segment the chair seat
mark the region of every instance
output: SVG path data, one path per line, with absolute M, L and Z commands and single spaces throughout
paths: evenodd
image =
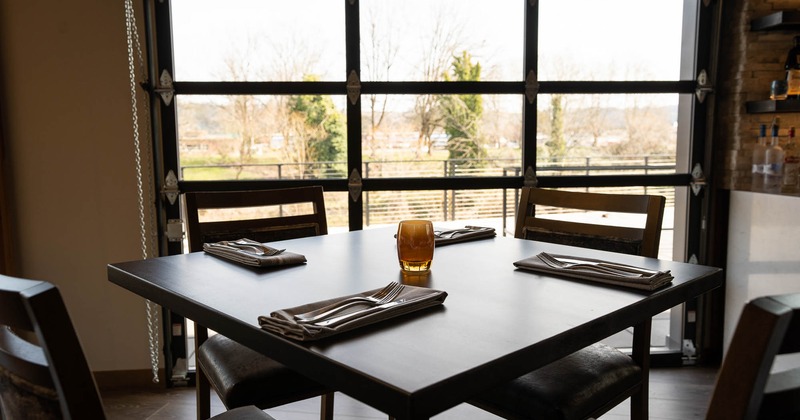
M 607 345 L 597 343 L 541 368 L 502 385 L 475 399 L 470 403 L 506 418 L 529 419 L 527 418 L 564 420 L 571 419 L 584 419 L 601 407 L 638 386 L 641 380 L 641 368 L 635 364 L 632 358 Z
M 239 407 L 222 413 L 211 418 L 210 420 L 275 420 L 274 418 L 256 407 L 251 405 L 252 406 Z
M 321 395 L 329 392 L 325 387 L 263 355 L 222 335 L 218 334 L 207 339 L 197 351 L 197 364 L 206 375 L 226 407 L 231 408 L 253 405 L 263 409 Z

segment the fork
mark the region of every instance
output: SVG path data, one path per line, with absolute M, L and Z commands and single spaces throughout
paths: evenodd
M 468 228 L 461 228 L 457 229 L 452 229 L 448 230 L 436 231 L 434 232 L 436 236 L 443 239 L 447 239 L 451 238 L 460 233 L 464 233 L 472 231 L 472 229 Z
M 380 305 L 391 301 L 398 296 L 405 286 L 402 284 L 393 282 L 371 296 L 357 296 L 351 297 L 311 312 L 322 312 L 309 317 L 308 313 L 295 315 L 295 318 L 301 322 L 311 323 L 321 320 L 352 306 L 360 304 L 368 304 L 374 306 Z
M 544 263 L 553 268 L 561 269 L 580 268 L 587 268 L 606 273 L 611 274 L 628 277 L 641 277 L 643 274 L 632 273 L 632 272 L 620 270 L 590 262 L 582 263 L 570 263 L 564 262 L 546 253 L 542 252 L 538 256 Z
M 285 251 L 285 249 L 278 249 L 271 247 L 265 245 L 259 242 L 249 239 L 244 238 L 234 241 L 223 241 L 226 245 L 242 249 L 247 249 L 252 251 L 258 255 L 271 256 L 277 255 Z
M 550 254 L 545 254 L 552 259 L 560 263 L 571 264 L 576 264 L 580 263 L 585 264 L 593 264 L 597 266 L 624 272 L 639 274 L 647 276 L 657 275 L 661 272 L 658 270 L 654 270 L 633 266 L 617 263 L 602 261 L 583 261 L 579 259 L 574 259 L 567 257 L 563 257 L 560 259 Z

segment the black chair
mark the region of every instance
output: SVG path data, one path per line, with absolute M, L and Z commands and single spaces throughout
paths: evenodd
M 95 381 L 85 357 L 67 310 L 58 289 L 50 283 L 16 278 L 0 275 L 0 419 L 105 419 L 106 415 Z M 214 417 L 215 420 L 250 419 L 275 420 L 253 405 L 226 412 Z
M 190 252 L 201 251 L 203 243 L 246 238 L 265 242 L 328 234 L 323 192 L 321 186 L 283 189 L 217 192 L 193 192 L 185 194 L 186 214 Z M 196 379 L 198 419 L 206 419 L 210 413 L 210 387 L 214 388 L 227 409 L 251 405 L 264 409 L 322 395 L 320 417 L 324 420 L 333 419 L 333 391 L 257 352 L 220 334 L 209 337 L 207 329 L 195 322 Z M 214 220 L 201 220 L 203 213 L 226 212 L 224 217 L 208 217 Z
M 732 419 L 751 420 L 755 419 L 786 420 L 800 418 L 800 368 L 771 372 L 776 356 L 781 354 L 800 353 L 800 294 L 788 294 L 755 299 L 745 305 L 718 375 L 706 419 L 711 420 L 728 420 Z
M 649 345 L 651 324 L 649 320 L 634 327 L 632 355 L 628 356 L 605 344 L 597 343 L 513 380 L 471 400 L 471 404 L 503 417 L 517 419 L 545 419 L 562 420 L 598 417 L 626 399 L 631 397 L 631 418 L 636 420 L 648 418 L 648 391 Z M 665 199 L 659 196 L 586 193 L 542 189 L 526 187 L 522 189 L 517 216 L 515 237 L 652 257 L 657 257 Z M 576 209 L 584 211 L 635 213 L 645 215 L 645 224 L 640 228 L 613 226 L 560 220 L 544 217 L 538 207 Z

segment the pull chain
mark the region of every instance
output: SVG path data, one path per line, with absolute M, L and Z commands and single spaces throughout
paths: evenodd
M 149 257 L 149 251 L 156 249 L 154 235 L 148 235 L 147 222 L 145 215 L 145 197 L 153 197 L 152 182 L 145 182 L 145 176 L 149 179 L 152 175 L 151 166 L 150 141 L 142 142 L 140 138 L 139 113 L 139 105 L 136 86 L 137 80 L 135 63 L 139 64 L 139 73 L 146 79 L 146 72 L 137 27 L 133 5 L 133 0 L 124 0 L 126 23 L 128 65 L 130 85 L 132 125 L 135 154 L 135 158 L 141 249 L 143 260 Z M 146 299 L 146 314 L 149 344 L 149 352 L 154 384 L 159 382 L 158 372 L 159 364 L 158 344 L 159 340 L 159 309 L 157 305 Z M 145 100 L 142 105 L 145 118 L 145 140 L 149 140 L 149 103 Z M 155 220 L 153 206 L 149 206 L 149 220 Z M 147 185 L 147 195 L 145 195 L 145 185 Z

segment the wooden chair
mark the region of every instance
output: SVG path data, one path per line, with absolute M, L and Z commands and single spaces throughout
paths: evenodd
M 665 198 L 661 196 L 587 193 L 534 188 L 522 188 L 516 223 L 515 237 L 520 238 L 603 250 L 657 258 L 665 203 Z M 588 211 L 640 214 L 645 216 L 645 223 L 643 227 L 628 227 L 549 219 L 537 213 L 537 206 Z
M 649 346 L 651 324 L 649 320 L 634 327 L 632 356 L 625 355 L 616 349 L 601 343 L 594 344 L 546 366 L 500 386 L 474 399 L 470 403 L 505 418 L 524 419 L 585 419 L 599 416 L 630 397 L 632 420 L 648 419 L 648 390 Z M 606 194 L 560 191 L 526 187 L 522 189 L 517 216 L 515 237 L 651 257 L 657 257 L 665 199 L 659 196 Z M 537 206 L 555 207 L 593 211 L 636 213 L 645 215 L 644 228 L 599 225 L 589 223 L 547 219 L 537 212 Z
M 238 239 L 244 237 L 262 242 L 268 242 L 327 234 L 327 220 L 325 210 L 323 191 L 321 187 L 302 187 L 282 189 L 220 192 L 194 192 L 185 194 L 187 223 L 189 236 L 189 247 L 192 252 L 202 250 L 203 243 Z M 219 210 L 223 209 L 240 210 L 249 208 L 253 210 L 249 218 L 238 218 L 234 220 L 205 221 L 201 223 L 199 219 L 199 211 L 212 209 Z M 308 204 L 310 212 L 299 214 L 285 214 L 285 206 Z
M 193 192 L 185 194 L 186 214 L 190 252 L 201 251 L 203 243 L 246 238 L 266 242 L 327 234 L 327 222 L 325 211 L 323 191 L 321 187 L 304 187 L 300 188 L 247 191 L 215 192 Z M 213 387 L 227 408 L 253 405 L 263 409 L 322 395 L 321 419 L 333 419 L 333 392 L 319 384 L 263 355 L 224 336 L 218 334 L 209 338 L 207 329 L 195 323 L 196 379 L 198 419 L 208 418 L 210 411 L 210 387 Z M 206 221 L 200 221 L 200 212 L 209 210 L 246 212 L 245 216 L 239 215 L 233 219 Z M 306 206 L 308 211 L 298 215 L 289 207 Z
M 771 369 L 778 354 L 800 353 L 800 293 L 754 299 L 745 305 L 718 375 L 706 419 L 711 420 L 746 420 L 757 419 L 784 420 L 800 418 L 800 367 L 772 373 Z
M 0 275 L 0 419 L 105 419 L 106 416 L 100 395 L 70 318 L 58 289 L 52 283 L 15 278 Z M 252 406 L 220 413 L 214 420 L 247 419 L 275 420 L 264 412 Z

